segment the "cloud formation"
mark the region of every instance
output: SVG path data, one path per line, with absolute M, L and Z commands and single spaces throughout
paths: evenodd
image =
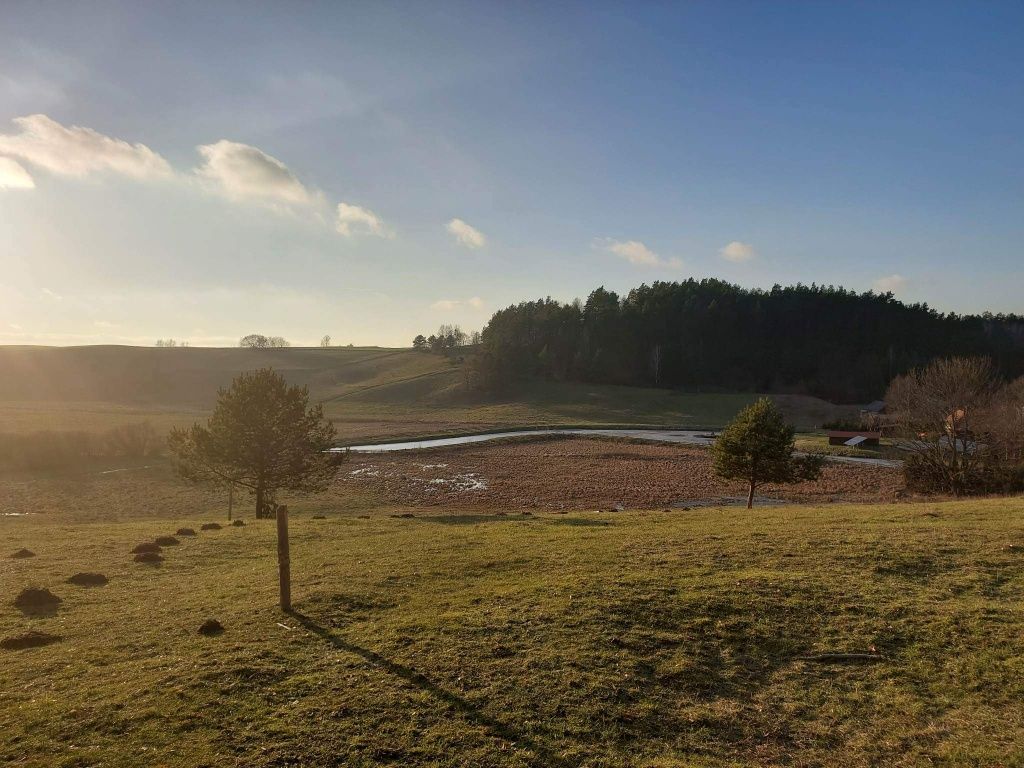
M 482 309 L 484 305 L 483 300 L 479 297 L 472 297 L 466 300 L 448 299 L 441 299 L 431 304 L 430 309 L 438 311 L 448 311 L 453 310 L 461 306 L 467 306 L 474 309 Z
M 272 204 L 282 204 L 288 206 L 305 206 L 314 204 L 320 196 L 306 188 L 284 163 L 253 146 L 223 139 L 215 143 L 196 147 L 205 162 L 196 169 L 196 173 L 229 198 L 235 200 L 246 199 Z
M 148 147 L 140 143 L 132 144 L 81 126 L 65 126 L 41 113 L 13 119 L 20 132 L 13 134 L 0 134 L 0 156 L 7 156 L 58 175 L 80 177 L 99 172 L 109 172 L 139 180 L 170 177 L 173 173 L 167 161 Z
M 35 187 L 34 181 L 28 172 L 17 162 L 10 158 L 0 157 L 0 189 L 31 189 Z
M 664 259 L 646 246 L 643 242 L 635 240 L 621 241 L 607 238 L 602 241 L 596 241 L 594 245 L 623 259 L 636 266 L 677 268 L 682 266 L 682 260 L 676 257 Z
M 738 241 L 732 241 L 719 250 L 719 256 L 728 261 L 735 263 L 746 263 L 756 258 L 757 253 L 752 245 Z
M 337 207 L 336 231 L 348 238 L 356 234 L 366 234 L 381 237 L 388 237 L 392 234 L 385 229 L 382 220 L 374 213 L 366 208 L 341 202 Z
M 0 190 L 35 188 L 35 181 L 25 166 L 36 167 L 60 176 L 81 177 L 104 172 L 124 176 L 141 181 L 189 178 L 188 174 L 175 171 L 164 158 L 144 144 L 132 144 L 81 126 L 65 126 L 42 113 L 13 119 L 20 132 L 0 135 Z M 207 187 L 230 200 L 262 203 L 278 210 L 303 208 L 315 211 L 318 220 L 325 212 L 325 197 L 320 191 L 306 187 L 285 164 L 257 147 L 224 139 L 198 146 L 202 161 L 193 171 L 193 178 L 200 178 Z M 336 208 L 335 230 L 347 238 L 360 233 L 384 238 L 393 236 L 374 211 L 341 201 Z M 479 247 L 486 242 L 480 233 L 459 220 L 453 220 L 448 227 L 469 247 Z
M 454 218 L 446 224 L 447 231 L 452 234 L 461 245 L 473 249 L 478 249 L 484 247 L 487 241 L 485 236 L 478 230 L 459 218 Z
M 874 291 L 878 293 L 899 293 L 906 287 L 909 282 L 907 278 L 899 274 L 893 274 L 876 279 L 873 284 Z

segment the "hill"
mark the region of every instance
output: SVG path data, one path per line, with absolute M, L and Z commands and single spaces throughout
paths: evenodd
M 541 425 L 618 425 L 719 426 L 756 397 L 754 393 L 700 394 L 645 387 L 528 380 L 507 394 L 487 396 L 464 391 L 461 363 L 443 356 L 409 350 L 370 347 L 257 349 L 225 348 L 152 348 L 117 346 L 69 347 L 7 347 L 0 347 L 0 432 L 98 430 L 148 419 L 161 431 L 202 418 L 214 404 L 216 391 L 242 371 L 269 366 L 283 373 L 290 382 L 308 386 L 313 400 L 324 404 L 326 414 L 337 424 L 342 440 L 353 441 Z M 799 427 L 808 428 L 850 412 L 815 397 L 779 396 L 781 406 Z

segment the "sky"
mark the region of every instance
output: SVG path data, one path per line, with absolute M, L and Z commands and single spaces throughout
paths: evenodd
M 494 311 L 524 299 L 583 297 L 600 285 L 623 293 L 646 281 L 715 277 L 748 287 L 817 283 L 884 292 L 951 312 L 1024 312 L 1024 5 L 1014 2 L 385 3 L 46 3 L 5 0 L 0 36 L 0 344 L 152 344 L 167 337 L 203 346 L 230 346 L 253 331 L 311 346 L 327 333 L 335 344 L 403 346 L 444 322 L 480 330 Z

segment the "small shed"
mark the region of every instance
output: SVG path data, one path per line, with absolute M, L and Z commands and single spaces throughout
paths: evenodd
M 828 431 L 828 439 L 830 445 L 842 445 L 852 447 L 866 447 L 879 446 L 881 436 L 880 432 L 868 431 L 837 431 Z

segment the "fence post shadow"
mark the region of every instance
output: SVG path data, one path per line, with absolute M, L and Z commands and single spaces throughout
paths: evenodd
M 539 766 L 556 766 L 560 768 L 569 768 L 573 765 L 507 724 L 487 714 L 477 705 L 437 684 L 415 669 L 391 660 L 374 651 L 339 637 L 328 629 L 318 624 L 310 617 L 293 608 L 286 612 L 300 623 L 304 628 L 341 650 L 358 655 L 375 666 L 402 679 L 433 696 L 459 712 L 475 724 L 485 727 L 494 735 L 517 746 L 531 750 L 534 754 L 533 763 Z

